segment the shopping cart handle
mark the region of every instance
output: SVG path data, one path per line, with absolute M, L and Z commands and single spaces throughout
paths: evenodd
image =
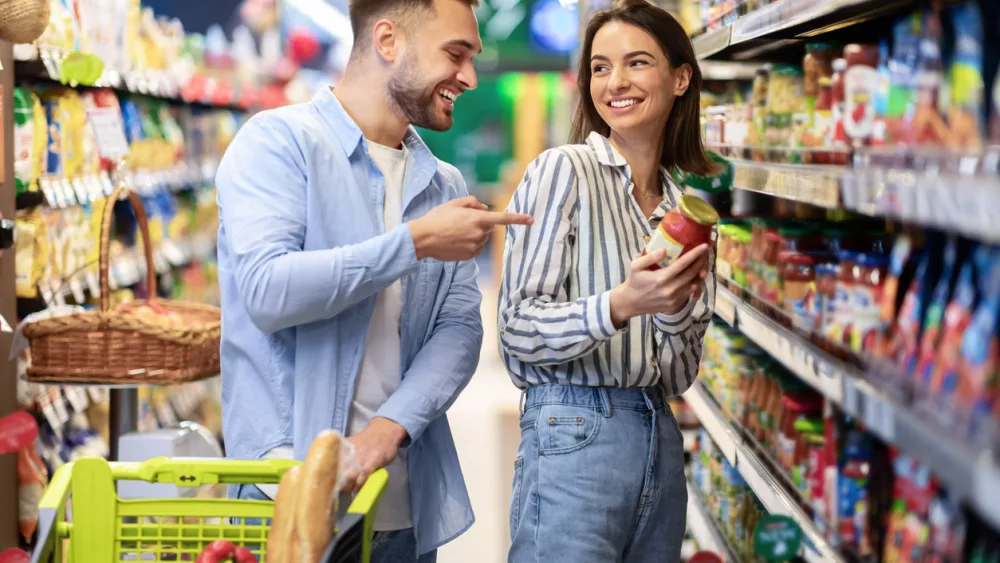
M 205 485 L 228 484 L 261 484 L 278 483 L 285 472 L 301 462 L 283 459 L 251 460 L 240 460 L 213 458 L 156 457 L 140 463 L 130 462 L 119 462 L 110 464 L 112 475 L 115 480 L 138 480 L 154 483 L 166 483 L 184 487 L 199 487 Z

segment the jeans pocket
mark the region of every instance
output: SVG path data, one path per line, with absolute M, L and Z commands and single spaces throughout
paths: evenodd
M 592 407 L 565 405 L 545 405 L 540 409 L 535 428 L 538 436 L 540 453 L 548 456 L 574 452 L 586 446 L 596 438 L 600 427 L 602 416 Z
M 520 500 L 521 495 L 523 458 L 519 457 L 515 460 L 510 503 L 509 519 L 509 523 L 511 542 L 513 540 L 520 518 L 521 505 Z

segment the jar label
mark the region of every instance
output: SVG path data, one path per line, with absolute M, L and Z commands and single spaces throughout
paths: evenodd
M 666 256 L 660 264 L 661 267 L 666 267 L 682 254 L 684 246 L 658 228 L 654 232 L 649 241 L 646 247 L 646 254 L 651 253 L 662 249 L 666 251 Z
M 878 80 L 877 72 L 874 68 L 862 65 L 854 65 L 844 73 L 845 109 L 843 120 L 845 133 L 850 137 L 856 139 L 868 139 L 873 133 L 873 125 L 875 116 L 874 105 L 875 90 Z

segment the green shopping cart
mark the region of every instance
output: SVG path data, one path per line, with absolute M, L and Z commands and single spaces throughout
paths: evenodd
M 123 561 L 194 561 L 207 544 L 217 540 L 226 540 L 249 549 L 263 562 L 274 502 L 210 498 L 122 499 L 116 494 L 115 481 L 135 480 L 189 487 L 213 485 L 278 483 L 284 473 L 299 462 L 277 459 L 254 461 L 160 457 L 137 463 L 120 462 L 111 463 L 101 458 L 83 458 L 67 464 L 56 471 L 40 504 L 38 541 L 31 563 L 105 563 Z M 323 557 L 323 563 L 369 563 L 375 513 L 388 481 L 388 473 L 383 469 L 372 474 L 338 521 L 337 530 Z M 73 521 L 66 520 L 69 511 Z

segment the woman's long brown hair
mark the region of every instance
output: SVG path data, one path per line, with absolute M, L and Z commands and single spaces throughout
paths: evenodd
M 590 61 L 594 36 L 607 23 L 618 21 L 633 25 L 649 33 L 657 42 L 665 54 L 671 67 L 675 69 L 686 63 L 692 68 L 690 83 L 685 93 L 675 99 L 664 130 L 664 144 L 660 163 L 669 170 L 677 169 L 696 174 L 706 175 L 714 173 L 716 169 L 705 152 L 700 133 L 700 95 L 702 76 L 692 45 L 683 27 L 666 11 L 650 4 L 645 0 L 616 0 L 611 6 L 594 14 L 588 22 L 582 47 L 578 78 L 579 99 L 571 130 L 571 143 L 583 143 L 592 130 L 606 136 L 610 136 L 610 128 L 598 113 L 590 93 L 590 86 L 592 75 Z

